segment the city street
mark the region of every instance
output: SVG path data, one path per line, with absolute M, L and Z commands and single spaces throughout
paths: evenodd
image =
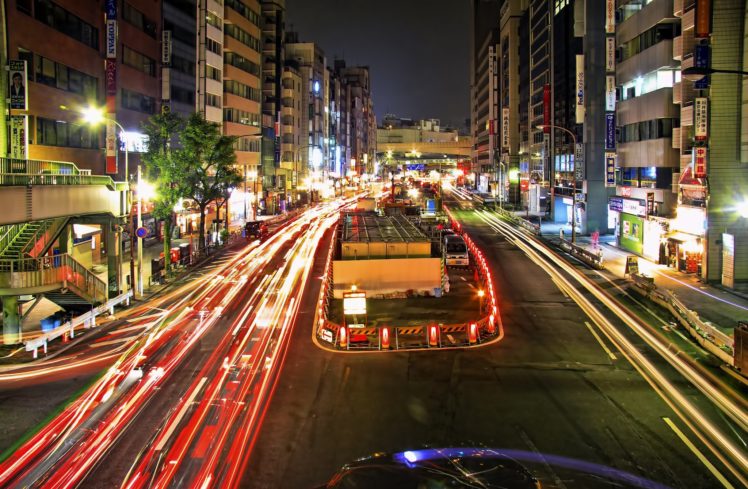
M 529 453 L 524 462 L 547 487 L 605 487 L 601 477 L 616 470 L 655 481 L 668 487 L 714 487 L 718 482 L 689 446 L 704 454 L 705 448 L 691 435 L 687 444 L 680 436 L 689 430 L 625 358 L 590 325 L 590 319 L 523 252 L 496 234 L 471 213 L 466 213 L 466 228 L 485 249 L 494 271 L 506 336 L 500 343 L 482 348 L 444 352 L 350 354 L 322 352 L 309 343 L 309 329 L 296 328 L 287 361 L 244 480 L 247 487 L 310 487 L 323 482 L 344 464 L 379 451 L 392 452 L 427 447 L 470 446 L 520 450 Z M 686 387 L 688 396 L 718 418 L 698 391 Z M 300 324 L 309 324 L 314 302 L 309 302 L 300 316 Z M 568 457 L 575 462 L 556 463 L 554 456 Z M 675 372 L 667 373 L 678 385 L 684 383 Z M 584 462 L 599 464 L 595 469 Z M 646 352 L 646 344 L 636 345 Z

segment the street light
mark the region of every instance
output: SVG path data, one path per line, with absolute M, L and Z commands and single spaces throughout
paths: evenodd
M 683 69 L 681 73 L 683 77 L 690 81 L 697 81 L 708 75 L 721 73 L 728 74 L 735 74 L 748 76 L 748 72 L 745 71 L 735 70 L 718 69 L 702 67 L 694 67 L 696 66 Z
M 482 305 L 485 294 L 484 290 L 480 289 L 479 289 L 477 294 L 479 299 L 479 316 L 482 315 Z
M 572 199 L 572 244 L 575 244 L 576 240 L 576 205 L 577 187 L 576 168 L 577 162 L 575 159 L 574 163 L 574 167 L 572 170 L 573 194 Z M 536 125 L 537 129 L 542 130 L 546 128 L 554 128 L 565 132 L 571 137 L 573 144 L 572 152 L 576 149 L 577 141 L 576 136 L 573 132 L 566 128 L 552 124 L 545 124 L 541 125 Z
M 105 121 L 112 122 L 121 132 L 120 137 L 125 144 L 125 175 L 128 186 L 128 191 L 130 190 L 129 161 L 129 151 L 127 137 L 127 132 L 116 120 L 106 117 L 103 108 L 88 106 L 80 110 L 84 122 L 91 126 L 95 126 Z M 132 214 L 132 206 L 130 206 L 128 215 L 130 238 L 130 275 L 131 279 L 130 288 L 135 288 L 135 265 L 134 250 L 132 244 L 132 240 L 135 235 Z M 142 296 L 142 238 L 138 238 L 138 289 Z M 138 221 L 138 227 L 142 227 L 141 204 L 139 199 L 137 211 Z M 138 181 L 137 185 L 140 186 L 140 165 L 138 165 Z M 61 106 L 62 110 L 67 110 L 67 107 Z M 122 272 L 118 270 L 118 277 Z M 116 246 L 121 246 L 118 242 Z M 118 291 L 119 289 L 119 279 L 118 281 Z

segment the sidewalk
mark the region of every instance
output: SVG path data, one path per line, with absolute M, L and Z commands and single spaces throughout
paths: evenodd
M 693 311 L 697 312 L 703 321 L 710 323 L 724 333 L 731 335 L 739 320 L 748 320 L 748 299 L 743 294 L 700 282 L 696 275 L 679 272 L 664 265 L 657 264 L 641 256 L 638 256 L 639 272 L 652 277 L 658 288 L 672 291 L 683 304 Z M 634 254 L 617 247 L 614 235 L 605 235 L 600 237 L 598 246 L 592 245 L 590 236 L 577 236 L 577 245 L 583 246 L 593 252 L 602 251 L 606 272 L 618 279 L 624 279 L 626 257 Z M 559 242 L 559 231 L 563 229 L 566 240 L 571 240 L 571 225 L 542 221 L 541 235 L 544 239 L 555 244 Z M 531 216 L 530 220 L 537 223 L 537 216 Z M 517 217 L 525 217 L 524 212 Z

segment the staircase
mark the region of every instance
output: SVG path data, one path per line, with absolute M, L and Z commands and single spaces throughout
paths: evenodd
M 44 293 L 49 298 L 63 307 L 67 306 L 87 304 L 94 305 L 106 302 L 108 295 L 107 284 L 84 266 L 67 253 L 39 258 L 26 258 L 14 260 L 0 260 L 0 296 L 11 295 L 37 294 Z
M 67 219 L 53 219 L 17 224 L 0 226 L 0 260 L 17 260 L 23 258 L 41 256 L 46 253 L 57 238 L 64 225 L 67 224 Z

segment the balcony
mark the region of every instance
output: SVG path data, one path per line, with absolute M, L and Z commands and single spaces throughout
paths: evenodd
M 671 138 L 660 138 L 656 139 L 619 144 L 618 149 L 618 160 L 621 167 L 662 167 L 679 168 L 679 153 L 672 148 Z
M 681 17 L 683 13 L 683 0 L 674 0 L 673 11 L 674 16 L 679 17 Z
M 681 110 L 680 123 L 681 127 L 686 126 L 693 126 L 693 104 L 688 105 L 682 105 Z
M 681 17 L 681 27 L 682 31 L 693 29 L 695 26 L 695 8 L 691 8 L 690 10 L 684 11 Z
M 677 61 L 681 61 L 683 54 L 683 35 L 673 38 L 673 59 Z
M 673 128 L 672 131 L 672 148 L 676 149 L 680 149 L 681 147 L 681 129 L 679 128 Z
M 673 59 L 673 40 L 664 40 L 650 47 L 618 64 L 616 71 L 618 80 L 633 80 L 643 74 L 657 70 L 661 68 L 670 67 L 674 68 L 678 66 Z
M 682 102 L 682 96 L 683 84 L 682 82 L 678 82 L 673 85 L 673 104 L 680 105 Z

